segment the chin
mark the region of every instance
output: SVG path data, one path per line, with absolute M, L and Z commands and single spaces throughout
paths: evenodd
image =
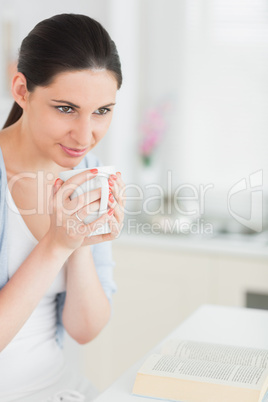
M 78 165 L 80 164 L 78 163 L 80 163 L 82 159 L 74 161 L 70 161 L 69 163 L 65 162 L 67 163 L 59 163 L 57 164 L 63 168 L 68 169 L 70 169 L 70 170 Z

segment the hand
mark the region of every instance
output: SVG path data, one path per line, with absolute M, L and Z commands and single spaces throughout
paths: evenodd
M 92 223 L 86 224 L 79 220 L 90 214 L 99 210 L 101 193 L 100 189 L 90 191 L 82 194 L 71 200 L 69 196 L 83 183 L 94 178 L 97 174 L 95 170 L 90 171 L 85 171 L 72 177 L 65 182 L 59 179 L 55 182 L 50 199 L 49 209 L 50 215 L 50 225 L 49 234 L 58 245 L 66 248 L 74 250 L 83 245 L 90 245 L 104 240 L 98 236 L 87 237 L 92 233 L 101 225 L 112 220 L 113 210 L 110 210 Z
M 93 244 L 105 241 L 115 240 L 120 234 L 123 227 L 124 216 L 125 200 L 125 196 L 124 192 L 125 188 L 125 184 L 122 179 L 120 171 L 115 174 L 117 175 L 110 175 L 109 182 L 110 191 L 108 205 L 110 209 L 113 213 L 108 221 L 109 226 L 111 230 L 111 233 L 103 234 L 99 235 L 95 235 L 89 238 L 85 238 L 83 245 Z

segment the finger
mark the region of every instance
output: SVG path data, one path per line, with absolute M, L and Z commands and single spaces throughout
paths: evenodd
M 115 181 L 116 182 L 118 178 L 117 179 L 117 175 L 112 174 L 109 176 L 108 183 L 110 188 L 111 188 L 115 185 Z
M 117 204 L 116 199 L 114 197 L 112 192 L 110 192 L 109 195 L 108 201 L 108 205 L 110 208 L 114 208 Z
M 54 197 L 63 183 L 65 182 L 59 178 L 58 177 L 55 181 L 53 186 L 52 187 L 49 199 L 49 202 L 48 211 L 50 215 L 53 213 L 54 208 L 54 204 L 55 200 Z
M 109 233 L 101 234 L 88 237 L 88 236 L 85 237 L 83 245 L 90 245 L 113 240 L 119 237 L 123 227 L 123 224 L 122 224 L 118 226 L 118 224 L 114 218 L 113 218 L 108 221 L 108 222 L 111 232 Z
M 110 178 L 112 178 L 113 186 L 111 187 L 117 186 L 122 188 L 125 187 L 125 184 L 123 180 L 122 181 L 122 176 L 120 172 L 117 172 L 116 175 L 111 175 Z
M 125 185 L 125 184 L 122 178 L 121 172 L 117 172 L 116 174 L 117 178 L 117 182 L 120 186 L 124 187 Z
M 122 209 L 115 199 L 111 193 L 109 196 L 108 207 L 114 210 L 114 212 L 118 212 L 123 210 Z M 122 215 L 124 215 L 123 212 Z
M 87 243 L 85 244 L 95 244 L 101 242 L 111 241 L 115 239 L 116 238 L 114 233 L 110 232 L 111 233 L 99 234 L 101 235 L 96 235 L 89 237 L 87 237 L 83 240 Z
M 125 194 L 125 186 L 118 185 L 118 183 L 116 183 L 111 189 L 110 191 L 119 205 L 120 205 L 123 210 L 124 208 L 126 199 Z
M 58 191 L 64 182 L 62 179 L 58 178 L 57 178 L 54 184 L 53 189 L 53 195 L 55 195 Z
M 113 239 L 114 239 L 118 238 L 122 230 L 123 226 L 123 222 L 118 222 L 115 217 L 115 215 L 114 214 L 112 218 L 108 223 L 108 224 L 110 228 L 111 232 L 110 234 L 112 238 Z
M 85 226 L 88 233 L 88 235 L 90 235 L 105 225 L 110 219 L 111 221 L 114 212 L 111 208 L 107 213 L 104 214 L 93 222 L 86 225 Z
M 91 236 L 90 237 L 86 236 L 84 239 L 83 246 L 90 245 L 92 245 L 107 241 L 112 240 L 113 240 L 113 238 L 110 233 L 106 233 L 108 234 L 102 234 Z
M 117 199 L 123 191 L 123 189 L 125 185 L 121 177 L 121 173 L 119 172 L 118 172 L 114 175 L 110 175 L 108 182 L 110 191 L 115 195 Z
M 66 209 L 70 210 L 71 212 L 75 212 L 81 208 L 89 204 L 93 203 L 101 198 L 101 190 L 100 188 L 98 189 L 89 191 L 84 193 L 73 199 L 66 204 Z
M 115 198 L 114 198 L 112 193 L 110 193 L 109 196 L 108 207 L 114 210 L 114 216 L 118 222 L 122 222 L 124 218 L 124 210 L 121 205 L 118 204 Z
M 98 234 L 100 235 L 96 235 L 89 237 L 87 236 L 85 237 L 82 245 L 84 246 L 97 244 L 102 242 L 107 241 L 104 236 L 106 236 L 102 234 Z
M 115 203 L 111 203 L 109 202 L 108 206 L 114 210 L 114 214 L 113 215 L 117 222 L 120 224 L 124 221 L 124 212 L 120 206 L 119 204 Z
M 96 201 L 84 207 L 85 208 L 77 209 L 75 210 L 72 216 L 76 217 L 77 219 L 77 216 L 74 216 L 77 214 L 79 218 L 83 221 L 88 217 L 91 216 L 95 217 L 95 219 L 98 218 L 98 213 L 100 206 L 100 201 Z
M 65 182 L 61 189 L 64 193 L 64 199 L 68 199 L 75 190 L 82 184 L 87 181 L 91 180 L 96 177 L 98 173 L 98 169 L 90 169 L 92 170 L 87 170 L 77 174 L 73 176 L 67 180 Z

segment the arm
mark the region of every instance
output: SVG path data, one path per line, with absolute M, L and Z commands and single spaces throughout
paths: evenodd
M 64 263 L 71 253 L 73 251 L 66 248 L 55 246 L 52 238 L 47 234 L 39 243 L 0 292 L 0 351 L 4 349 L 22 327 L 33 311 L 47 290 L 54 280 Z
M 43 296 L 52 283 L 65 262 L 75 249 L 77 249 L 84 242 L 84 236 L 78 232 L 68 231 L 68 222 L 73 220 L 71 212 L 66 208 L 67 214 L 62 205 L 63 202 L 71 203 L 69 197 L 71 191 L 58 195 L 55 186 L 51 195 L 50 204 L 51 224 L 48 232 L 20 266 L 12 277 L 0 291 L 0 351 L 7 346 L 22 327 L 32 313 Z M 80 174 L 74 179 L 74 183 L 78 184 L 86 179 Z M 89 234 L 92 231 L 89 224 L 87 228 Z M 108 215 L 103 219 L 109 219 Z
M 105 293 L 96 270 L 90 246 L 84 246 L 74 251 L 68 260 L 66 298 L 62 317 L 64 326 L 67 331 L 78 343 L 83 344 L 88 342 L 95 338 L 109 320 L 111 309 L 109 301 Z
M 94 250 L 92 255 L 90 247 L 86 245 L 89 239 L 85 239 L 83 246 L 76 250 L 68 259 L 66 296 L 62 318 L 63 324 L 68 333 L 76 340 L 80 343 L 87 343 L 96 337 L 109 320 L 111 309 L 110 305 L 112 293 L 116 292 L 116 286 L 113 280 L 113 268 L 114 264 L 112 259 L 111 246 L 109 241 L 92 246 Z M 124 213 L 123 214 L 124 202 L 122 199 L 122 191 L 124 184 L 121 178 L 121 174 L 117 174 L 116 182 L 111 183 L 111 191 L 115 198 L 109 198 L 109 207 L 114 208 L 114 218 L 111 222 L 111 233 L 103 235 L 95 236 L 95 239 L 100 237 L 104 240 L 110 240 L 116 237 L 120 232 L 122 225 Z

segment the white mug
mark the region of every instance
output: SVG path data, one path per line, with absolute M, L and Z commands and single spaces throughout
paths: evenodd
M 67 171 L 60 172 L 59 177 L 65 182 L 70 178 L 84 171 L 88 171 L 92 169 L 98 169 L 98 174 L 93 178 L 85 182 L 76 188 L 69 198 L 72 199 L 82 194 L 96 189 L 101 188 L 101 193 L 100 208 L 96 213 L 92 213 L 86 217 L 83 221 L 84 225 L 90 223 L 94 221 L 107 212 L 108 203 L 109 195 L 109 187 L 108 180 L 111 174 L 116 174 L 115 166 L 101 166 L 99 167 L 95 167 L 83 169 L 75 169 Z M 96 231 L 90 234 L 90 236 L 100 234 L 110 233 L 110 229 L 108 223 L 99 226 Z

